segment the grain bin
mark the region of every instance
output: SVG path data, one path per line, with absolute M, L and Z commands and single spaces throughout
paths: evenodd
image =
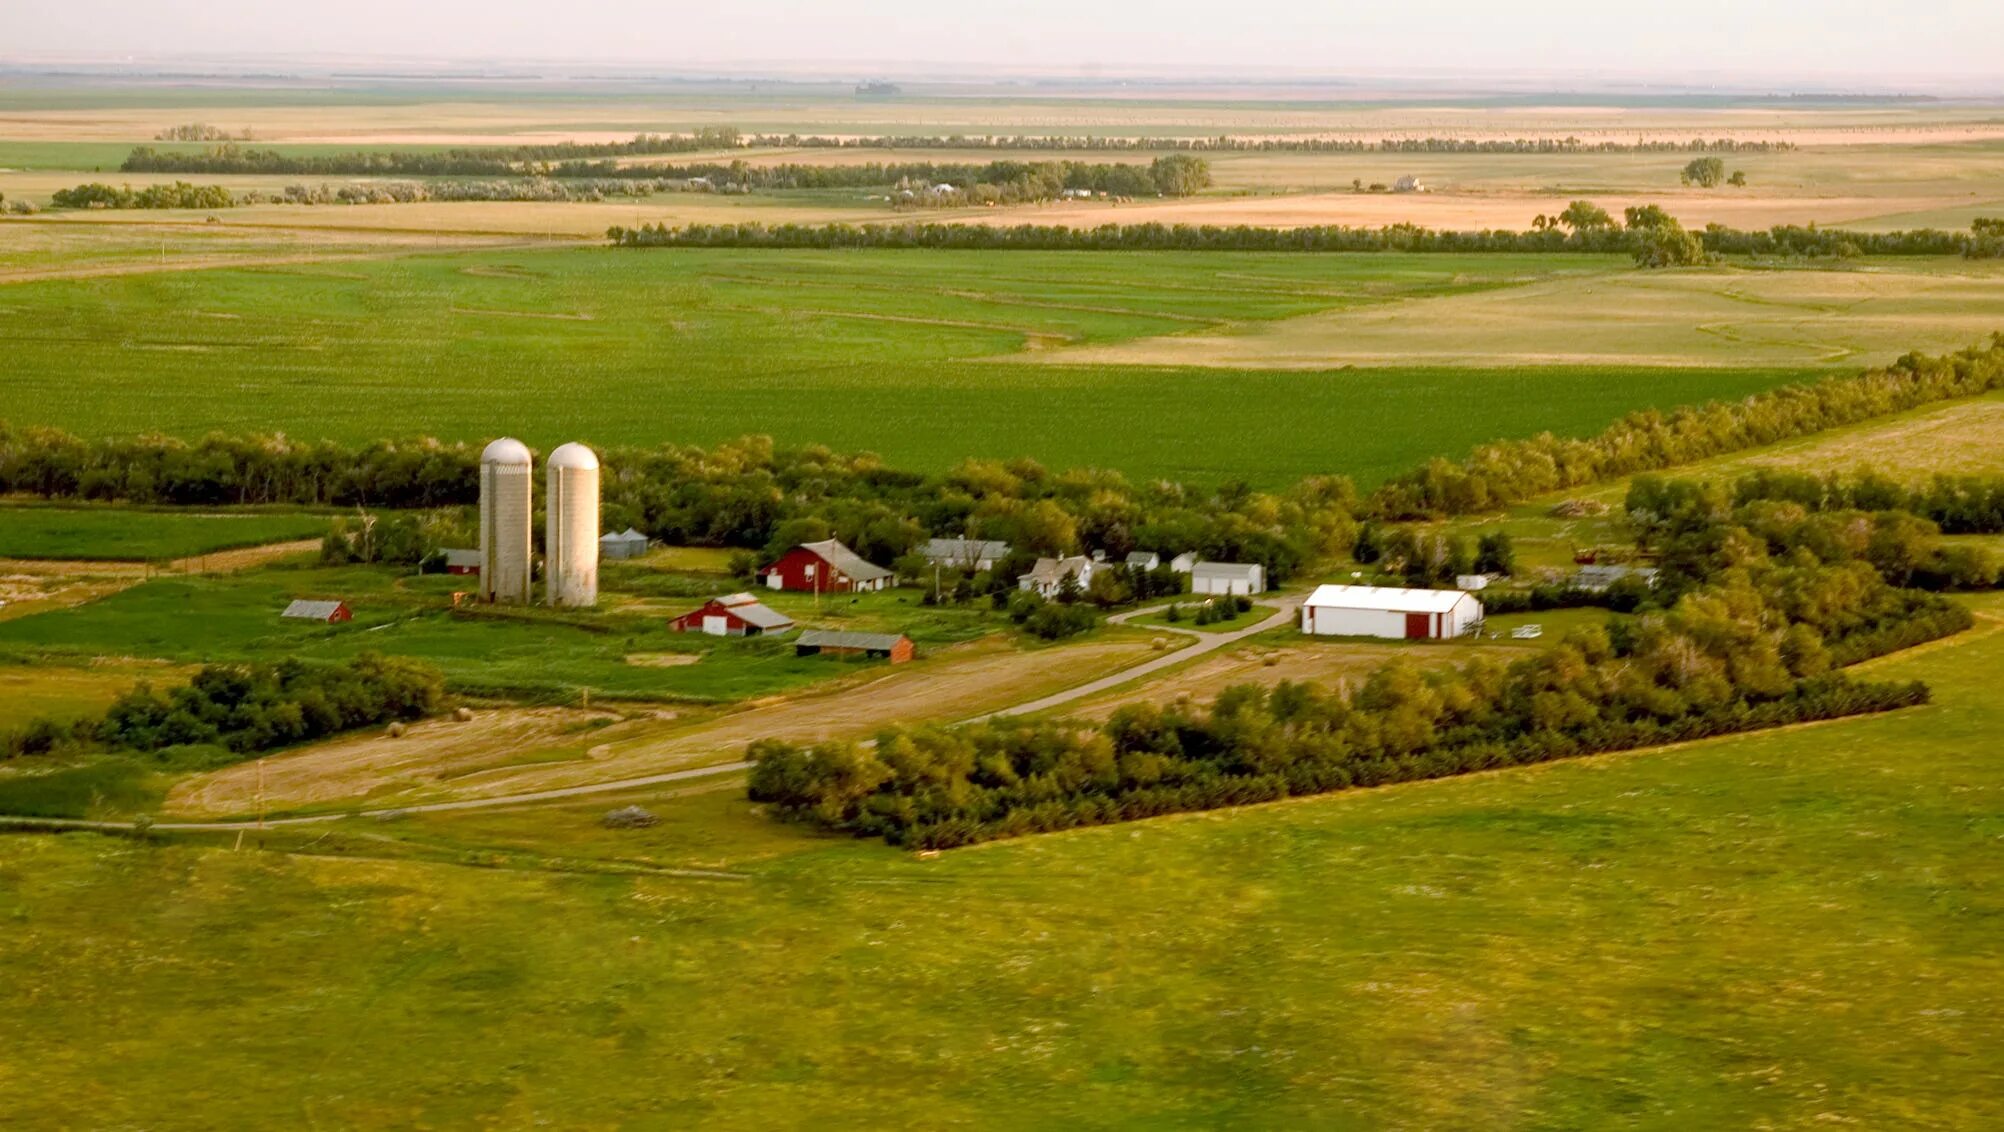
M 489 444 L 483 451 L 480 464 L 480 594 L 486 602 L 527 603 L 531 600 L 532 490 L 532 457 L 527 447 L 518 440 L 503 437 Z
M 552 606 L 587 607 L 596 604 L 600 521 L 599 490 L 600 463 L 593 451 L 580 443 L 567 443 L 551 453 L 547 465 L 545 572 L 547 602 Z

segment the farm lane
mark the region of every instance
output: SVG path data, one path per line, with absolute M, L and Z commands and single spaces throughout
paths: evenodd
M 614 780 L 487 797 L 286 817 L 263 820 L 153 822 L 145 828 L 166 832 L 227 832 L 324 823 L 351 817 L 383 817 L 401 814 L 447 812 L 531 804 L 617 792 L 744 771 L 752 764 L 743 760 L 709 766 L 685 769 Z M 1194 638 L 1186 647 L 1120 671 L 1003 709 L 962 719 L 956 723 L 973 723 L 1003 715 L 1018 715 L 1045 711 L 1152 676 L 1260 633 L 1291 623 L 1305 595 L 1295 594 L 1278 598 L 1278 611 L 1250 627 L 1226 633 L 1206 633 L 1166 626 L 1162 629 Z M 139 823 L 0 815 L 0 828 L 131 832 L 139 828 Z M 1109 623 L 1120 623 L 1167 608 L 1166 604 L 1128 611 L 1108 617 Z

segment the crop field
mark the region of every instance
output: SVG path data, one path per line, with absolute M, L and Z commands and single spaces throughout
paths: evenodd
M 1757 267 L 1556 277 L 1516 286 L 1236 326 L 1225 333 L 1202 332 L 1064 349 L 1038 355 L 1043 364 L 1204 365 L 1239 368 L 1430 365 L 1489 368 L 1576 365 L 1651 367 L 1738 366 L 1814 367 L 1878 365 L 1912 349 L 1939 353 L 1969 345 L 2004 327 L 2004 265 L 1956 260 L 1878 261 L 1836 271 Z
M 194 512 L 183 510 L 141 510 L 94 507 L 0 506 L 0 558 L 120 561 L 157 561 L 187 558 L 223 550 L 308 539 L 324 534 L 328 528 L 327 516 L 293 513 Z
M 1686 1126 L 1989 1126 L 2004 1118 L 1996 1064 L 2004 964 L 1993 927 L 2004 893 L 1986 862 L 2004 795 L 2004 713 L 1988 685 L 2004 656 L 1993 600 L 1981 628 L 1946 645 L 1876 663 L 1875 676 L 1929 680 L 1937 703 L 1905 713 L 1528 769 L 1003 843 L 929 860 L 768 824 L 727 788 L 633 794 L 665 819 L 650 831 L 600 829 L 607 800 L 523 811 L 413 816 L 366 830 L 268 835 L 299 855 L 74 836 L 0 839 L 0 965 L 0 1038 L 11 1052 L 0 1080 L 24 1124 L 268 1124 L 299 1116 L 342 1125 L 676 1121 L 727 1127 L 965 1122 L 1299 1126 L 1451 1126 L 1479 1109 L 1515 1126 L 1577 1126 L 1607 1119 Z M 498 994 L 527 1025 L 493 1026 L 489 1005 Z M 244 1028 L 244 1016 L 283 1016 L 284 1025 Z
M 1491 368 L 1394 365 L 1298 372 L 1189 368 L 1213 341 L 1258 343 L 1263 327 L 1562 284 L 1629 275 L 1619 260 L 1587 257 L 1120 253 L 621 251 L 592 249 L 464 253 L 313 265 L 23 283 L 0 292 L 0 343 L 11 363 L 0 375 L 0 417 L 103 435 L 154 429 L 185 436 L 248 427 L 353 441 L 424 432 L 469 441 L 512 432 L 542 446 L 577 436 L 598 444 L 711 443 L 750 433 L 878 452 L 897 465 L 940 469 L 969 456 L 1016 458 L 1213 482 L 1234 476 L 1269 485 L 1310 473 L 1346 472 L 1368 481 L 1486 440 L 1541 431 L 1588 433 L 1632 409 L 1740 396 L 1802 377 L 1825 360 L 1798 349 L 1746 356 L 1726 337 L 1701 337 L 1670 365 L 1528 364 L 1521 358 Z M 1167 365 L 1016 365 L 1024 358 L 1102 346 L 1138 350 Z M 1916 299 L 1912 324 L 1869 345 L 1889 357 L 1926 338 L 1927 299 Z M 1940 339 L 1964 343 L 1973 320 L 1960 306 L 1937 303 Z M 1952 287 L 1960 277 L 1948 271 L 1890 276 L 1886 289 Z M 1561 339 L 1582 308 L 1529 305 Z M 1697 273 L 1670 292 L 1745 285 L 1740 274 Z M 1409 345 L 1422 358 L 1438 331 L 1411 317 Z M 1299 363 L 1301 354 L 1272 349 L 1248 365 Z

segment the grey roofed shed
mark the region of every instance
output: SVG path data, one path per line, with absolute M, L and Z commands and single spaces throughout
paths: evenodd
M 902 634 L 822 630 L 808 630 L 802 632 L 796 640 L 796 645 L 811 648 L 839 648 L 878 651 L 888 651 L 897 645 L 903 638 Z
M 313 600 L 294 600 L 280 613 L 283 618 L 306 619 L 326 621 L 332 618 L 342 610 L 343 603 L 339 601 Z

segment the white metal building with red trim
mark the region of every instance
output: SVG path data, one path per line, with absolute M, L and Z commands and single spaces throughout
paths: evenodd
M 1306 635 L 1363 636 L 1397 639 L 1452 639 L 1472 630 L 1484 620 L 1482 603 L 1465 591 L 1341 585 L 1320 585 L 1301 608 L 1301 629 Z

